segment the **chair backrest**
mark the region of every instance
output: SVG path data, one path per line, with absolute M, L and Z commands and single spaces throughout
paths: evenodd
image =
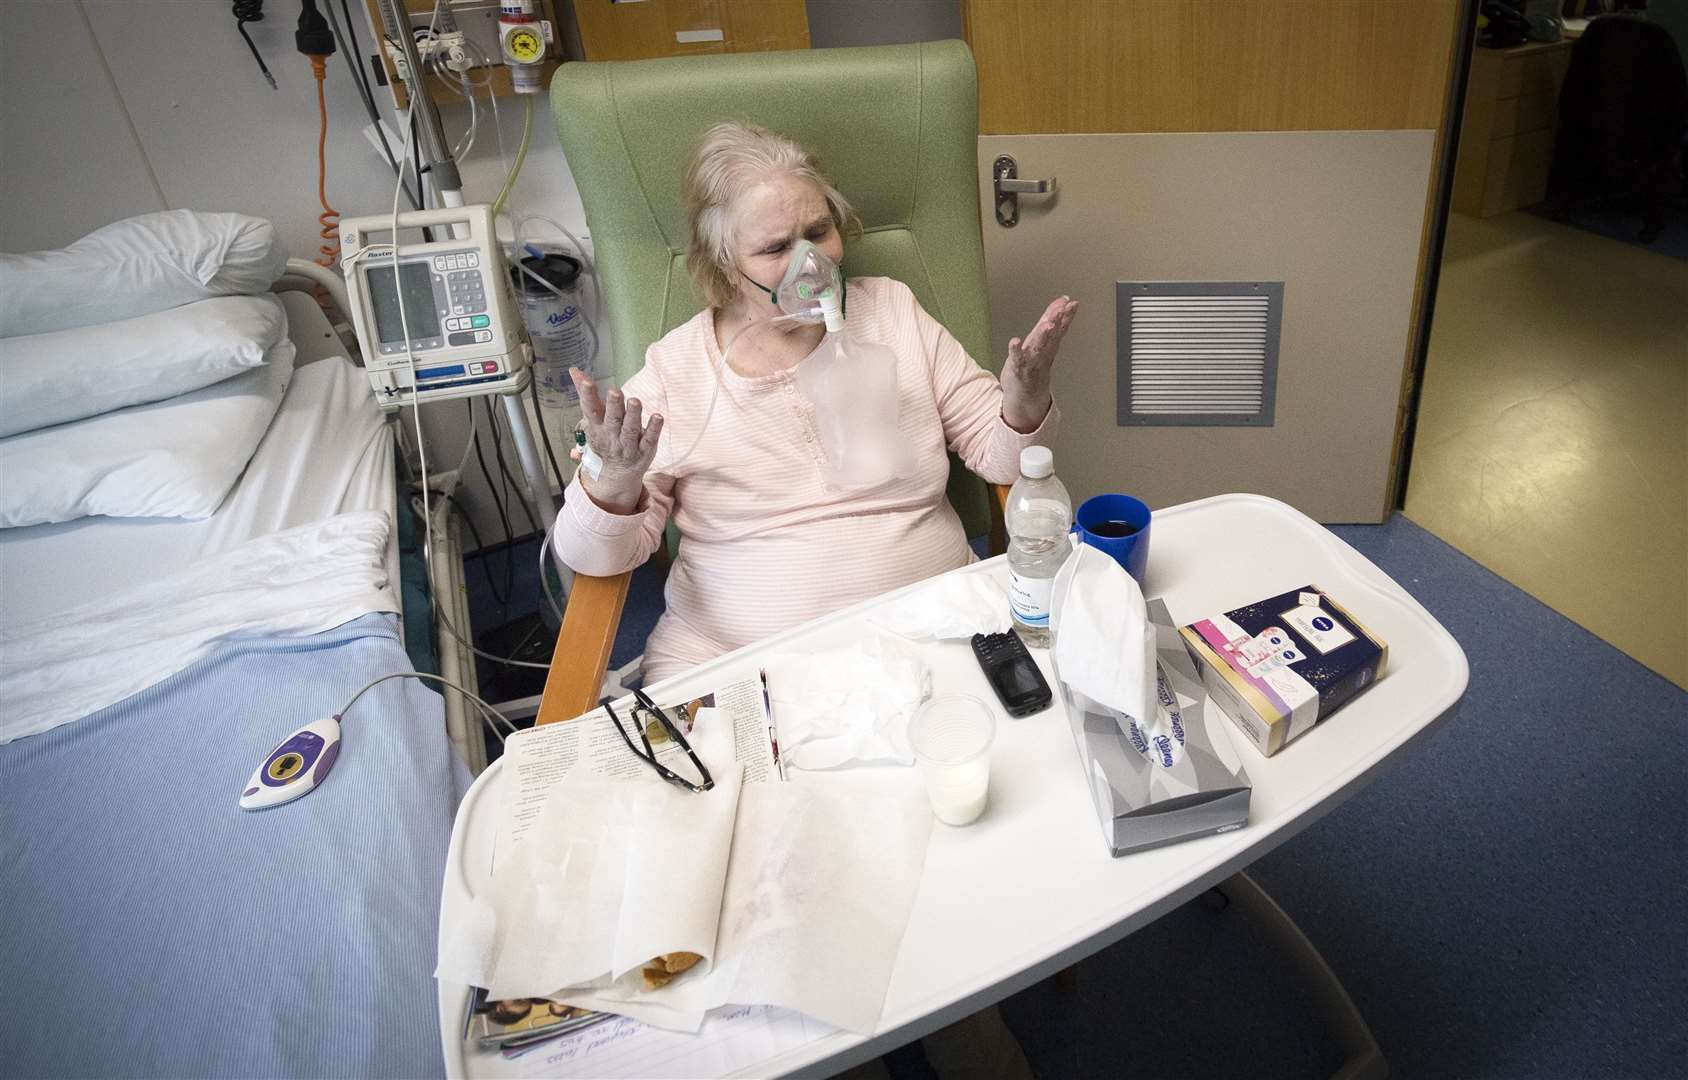
M 701 308 L 684 264 L 688 236 L 681 196 L 682 175 L 688 157 L 706 129 L 726 119 L 752 122 L 792 137 L 811 150 L 861 218 L 864 235 L 847 243 L 844 270 L 851 276 L 890 276 L 902 281 L 975 358 L 990 365 L 988 313 L 979 209 L 976 72 L 965 44 L 949 41 L 911 45 L 564 64 L 551 83 L 551 98 L 561 147 L 580 191 L 595 251 L 616 375 L 625 380 L 642 365 L 645 347 Z M 984 487 L 954 465 L 949 495 L 972 533 L 982 532 L 988 513 Z

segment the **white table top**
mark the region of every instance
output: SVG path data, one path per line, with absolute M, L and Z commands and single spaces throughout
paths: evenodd
M 1456 641 L 1396 583 L 1330 532 L 1281 502 L 1256 496 L 1228 494 L 1155 512 L 1145 594 L 1163 599 L 1179 625 L 1308 584 L 1321 587 L 1389 645 L 1385 676 L 1332 719 L 1267 760 L 1238 736 L 1231 742 L 1254 787 L 1246 828 L 1123 857 L 1110 858 L 1087 790 L 1068 722 L 1058 706 L 1018 721 L 1000 715 L 986 815 L 967 828 L 934 827 L 923 879 L 889 986 L 879 1027 L 872 1039 L 837 1031 L 745 1071 L 757 1075 L 833 1072 L 873 1057 L 991 1004 L 1109 945 L 1250 864 L 1331 810 L 1450 712 L 1467 687 L 1468 664 Z M 471 880 L 484 880 L 490 868 L 492 834 L 503 788 L 497 762 L 477 780 L 460 809 L 451 843 L 442 906 L 449 911 L 468 900 Z M 816 651 L 840 646 L 863 634 L 865 616 L 884 597 L 820 619 L 663 683 L 663 689 L 704 687 L 756 672 L 759 655 L 773 651 Z M 965 641 L 923 646 L 936 694 L 963 692 L 995 702 Z M 441 984 L 440 1005 L 442 1044 L 449 1075 L 466 1075 L 460 1032 L 467 988 Z M 1007 576 L 1001 558 L 960 571 Z M 1229 736 L 1228 722 L 1216 707 L 1208 709 L 1213 731 Z M 1047 651 L 1032 650 L 1053 685 Z

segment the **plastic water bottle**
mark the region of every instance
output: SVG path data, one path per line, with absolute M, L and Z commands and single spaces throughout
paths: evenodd
M 578 282 L 581 269 L 580 261 L 557 252 L 538 257 L 523 257 L 520 265 L 554 287 L 555 291 L 515 266 L 511 270 L 517 300 L 527 327 L 533 351 L 532 373 L 543 405 L 549 409 L 578 409 L 578 396 L 568 372 L 571 365 L 591 373 L 587 333 L 580 312 Z
M 1048 447 L 1034 446 L 1022 450 L 1020 463 L 1021 475 L 1011 488 L 1005 510 L 1005 522 L 1009 540 L 1007 558 L 1010 572 L 1009 599 L 1015 627 L 1027 644 L 1042 646 L 1050 644 L 1049 617 L 1054 578 L 1072 550 L 1067 536 L 1074 518 L 1070 495 L 1053 472 L 1053 455 Z

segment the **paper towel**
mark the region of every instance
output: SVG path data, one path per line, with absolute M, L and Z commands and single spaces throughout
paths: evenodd
M 654 956 L 686 950 L 704 956 L 704 971 L 714 954 L 720 901 L 738 804 L 742 766 L 711 766 L 716 786 L 707 793 L 683 792 L 654 776 L 611 779 L 574 771 L 559 782 L 532 828 L 508 856 L 500 858 L 489 883 L 472 898 L 463 928 L 443 937 L 438 977 L 485 987 L 493 1000 L 548 996 L 561 986 L 641 979 L 641 967 Z
M 1012 624 L 1006 593 L 1000 581 L 986 573 L 957 571 L 939 577 L 867 615 L 869 621 L 912 640 L 970 639 L 976 633 L 993 634 L 1007 631 Z
M 882 638 L 874 637 L 845 648 L 816 654 L 786 654 L 770 657 L 765 666 L 781 750 L 787 765 L 809 770 L 833 769 L 850 763 L 877 762 L 914 763 L 906 729 L 916 710 L 930 694 L 931 674 L 922 659 Z
M 1164 721 L 1156 702 L 1155 640 L 1140 585 L 1115 560 L 1095 547 L 1080 543 L 1058 572 L 1052 591 L 1051 616 L 1055 664 L 1065 685 L 1086 700 L 1136 720 L 1147 732 L 1159 731 Z
M 847 772 L 808 776 L 795 783 L 745 785 L 721 909 L 716 964 L 705 976 L 643 994 L 627 984 L 555 994 L 568 1004 L 631 1016 L 655 1026 L 695 1032 L 706 1010 L 725 1004 L 764 1004 L 794 1009 L 833 1025 L 866 1035 L 874 1031 L 923 871 L 933 820 L 921 783 L 911 770 Z

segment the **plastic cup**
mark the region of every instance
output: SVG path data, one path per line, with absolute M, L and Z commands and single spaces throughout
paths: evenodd
M 921 708 L 910 725 L 910 741 L 934 815 L 945 824 L 957 826 L 970 824 L 981 815 L 987 802 L 990 750 L 995 737 L 995 714 L 982 701 L 967 695 L 947 695 L 931 699 Z
M 1072 529 L 1083 542 L 1097 548 L 1116 560 L 1141 585 L 1145 574 L 1153 515 L 1146 504 L 1131 496 L 1119 494 L 1105 494 L 1091 497 L 1077 508 Z M 1120 535 L 1120 526 L 1130 530 L 1127 535 Z

